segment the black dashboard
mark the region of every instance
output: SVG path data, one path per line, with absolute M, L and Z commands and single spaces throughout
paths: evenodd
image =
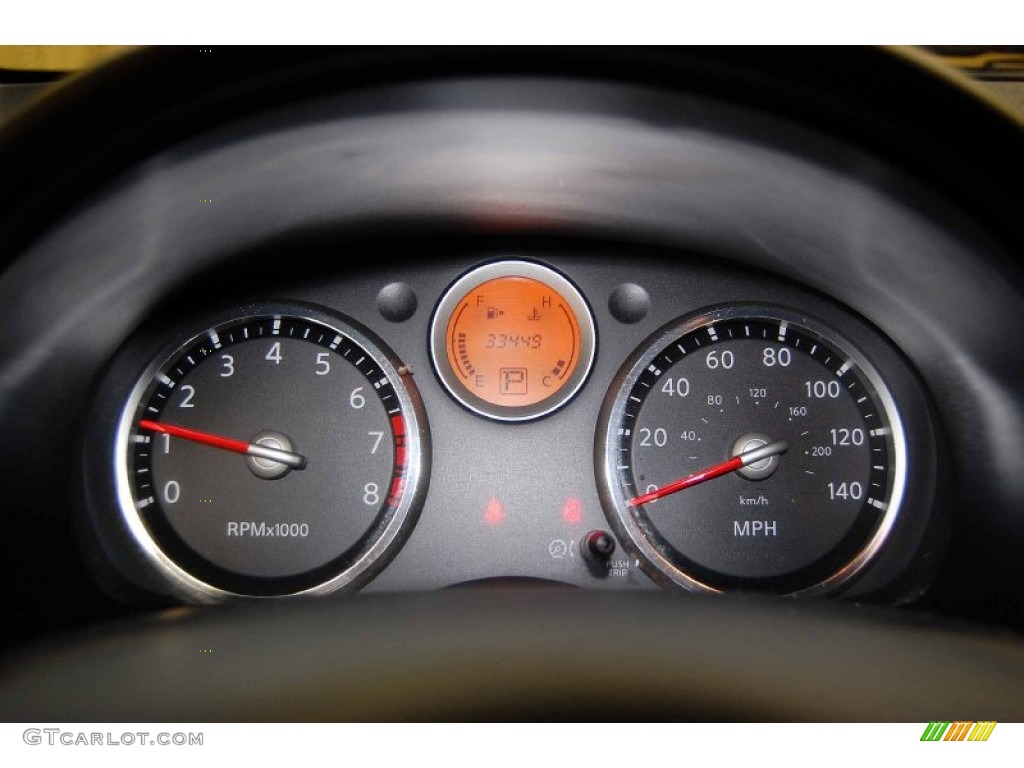
M 81 118 L 97 143 L 55 172 L 51 198 L 30 184 L 3 222 L 8 262 L 0 280 L 0 423 L 8 512 L 18 545 L 2 558 L 11 646 L 96 622 L 190 604 L 229 603 L 208 611 L 291 610 L 375 611 L 362 599 L 428 600 L 439 591 L 459 593 L 442 635 L 463 621 L 507 632 L 491 601 L 511 600 L 512 614 L 585 626 L 607 592 L 641 632 L 658 632 L 654 600 L 705 592 L 786 638 L 785 613 L 871 606 L 917 620 L 969 618 L 1013 634 L 1024 624 L 1019 566 L 1024 498 L 1024 351 L 1012 331 L 1023 323 L 1019 175 L 1020 127 L 893 52 L 851 52 L 851 80 L 841 99 L 783 55 L 759 70 L 744 52 L 548 52 L 526 62 L 464 50 L 421 59 L 410 52 L 283 52 L 265 62 L 241 50 L 212 66 L 180 51 L 144 51 L 127 58 L 144 74 L 175 71 L 194 87 L 173 109 L 146 95 L 131 131 L 119 133 L 96 117 Z M 7 145 L 30 155 L 56 117 L 114 92 L 146 93 L 125 60 L 74 83 L 8 131 Z M 991 127 L 989 146 L 964 148 L 921 104 L 942 93 L 946 112 Z M 727 632 L 730 619 L 701 603 L 692 614 Z M 421 622 L 431 607 L 418 601 L 408 615 Z M 15 183 L 25 165 L 7 154 Z

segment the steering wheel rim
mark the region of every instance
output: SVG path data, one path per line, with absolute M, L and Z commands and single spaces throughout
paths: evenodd
M 1024 719 L 1024 649 L 1014 635 L 1000 636 L 919 617 L 818 603 L 736 596 L 719 598 L 585 592 L 559 589 L 495 590 L 478 588 L 412 595 L 364 595 L 345 599 L 175 610 L 95 630 L 10 660 L 0 691 L 0 714 L 5 720 L 63 722 L 590 720 L 719 721 L 930 721 L 961 717 L 1009 721 Z

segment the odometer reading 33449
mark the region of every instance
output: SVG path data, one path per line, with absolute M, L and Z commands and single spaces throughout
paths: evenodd
M 590 372 L 595 353 L 595 329 L 592 314 L 581 293 L 566 277 L 543 265 L 516 259 L 482 265 L 461 276 L 444 294 L 434 314 L 431 331 L 431 349 L 436 372 L 446 389 L 457 401 L 476 414 L 500 421 L 526 421 L 548 415 L 566 404 L 577 393 Z
M 429 450 L 425 419 L 416 389 L 399 362 L 363 329 L 346 320 L 308 308 L 264 306 L 251 313 L 219 322 L 185 343 L 164 351 L 139 381 L 123 411 L 117 439 L 119 500 L 126 526 L 152 564 L 176 592 L 197 600 L 225 594 L 274 595 L 329 591 L 365 581 L 382 567 L 402 544 L 416 518 L 425 485 Z
M 621 370 L 605 402 L 599 427 L 597 460 L 603 500 L 612 525 L 638 555 L 651 576 L 697 591 L 744 589 L 791 593 L 835 588 L 861 570 L 881 547 L 899 512 L 906 476 L 906 445 L 898 411 L 879 374 L 854 347 L 825 326 L 782 308 L 734 305 L 671 324 L 646 341 Z

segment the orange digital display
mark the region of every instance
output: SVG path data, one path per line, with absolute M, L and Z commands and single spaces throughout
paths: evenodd
M 446 335 L 447 360 L 457 379 L 468 392 L 487 403 L 505 407 L 531 406 L 551 398 L 573 379 L 572 374 L 580 363 L 582 339 L 579 319 L 566 298 L 544 281 L 522 276 L 501 276 L 483 282 L 471 289 L 455 306 L 448 321 Z

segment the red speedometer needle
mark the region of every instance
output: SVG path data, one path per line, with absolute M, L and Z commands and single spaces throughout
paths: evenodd
M 634 507 L 653 501 L 734 471 L 740 468 L 788 451 L 788 443 L 784 440 L 778 440 L 741 453 L 723 462 L 716 464 L 627 501 L 627 506 Z
M 228 438 L 191 429 L 148 420 L 140 420 L 139 426 L 143 429 L 166 434 L 224 450 L 274 461 L 297 470 L 303 469 L 306 465 L 306 459 L 300 454 L 260 444 Z

